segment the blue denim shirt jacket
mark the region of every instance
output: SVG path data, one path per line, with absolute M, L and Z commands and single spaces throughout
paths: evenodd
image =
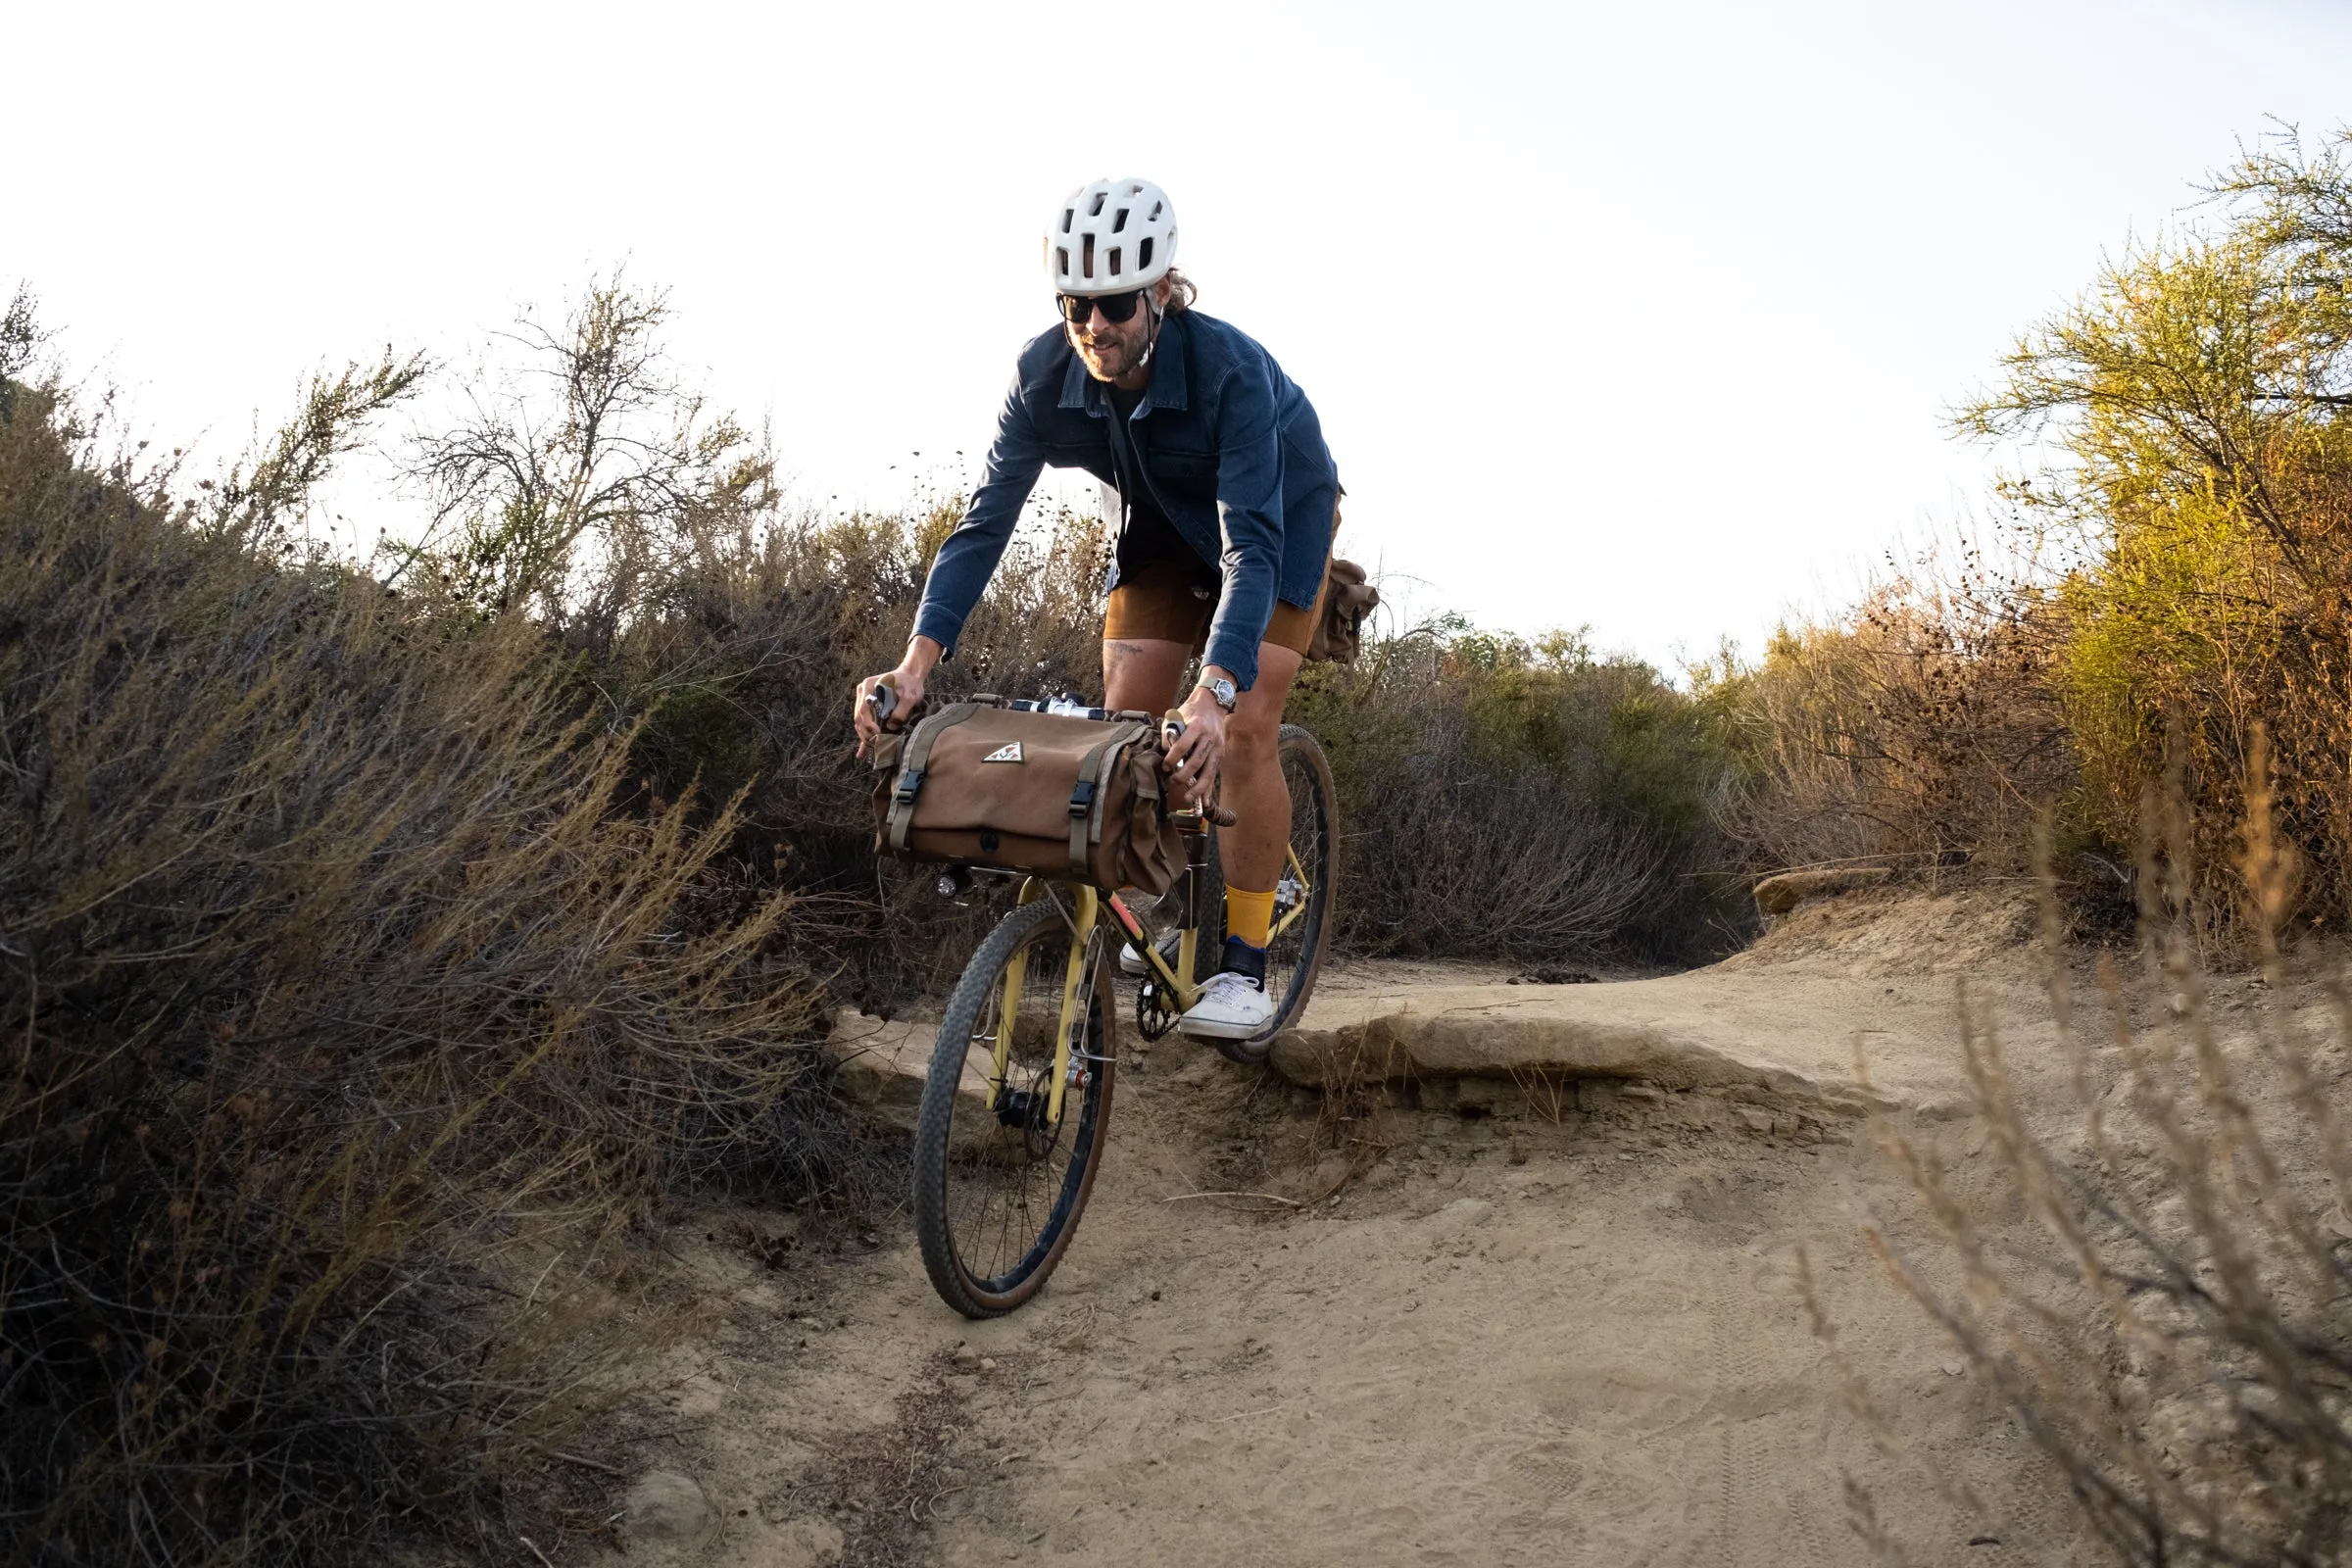
M 944 543 L 930 571 L 914 628 L 950 651 L 999 562 L 1043 466 L 1079 467 L 1117 489 L 1130 515 L 1138 499 L 1148 499 L 1189 546 L 1222 572 L 1222 592 L 1210 624 L 1205 660 L 1230 671 L 1245 691 L 1255 682 L 1257 650 L 1277 600 L 1311 609 L 1323 581 L 1338 492 L 1337 474 L 1314 409 L 1260 344 L 1224 321 L 1188 310 L 1165 318 L 1158 333 L 1148 389 L 1122 427 L 1127 440 L 1114 446 L 1107 385 L 1092 377 L 1058 326 L 1035 338 L 1022 350 L 980 484 L 962 520 Z

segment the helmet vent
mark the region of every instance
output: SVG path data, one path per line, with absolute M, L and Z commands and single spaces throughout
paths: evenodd
M 1122 248 L 1114 246 L 1109 249 L 1107 255 L 1108 274 L 1115 277 L 1121 273 Z
M 1131 209 L 1123 207 L 1117 210 L 1112 226 L 1111 232 L 1115 234 L 1123 232 L 1129 218 Z
M 1067 278 L 1070 274 L 1070 261 L 1069 252 L 1066 247 L 1057 247 L 1055 252 L 1058 277 Z
M 1139 247 L 1138 264 L 1140 269 L 1149 269 L 1152 264 L 1153 241 L 1152 237 L 1147 236 L 1141 240 Z
M 1099 191 L 1095 195 L 1088 214 L 1090 218 L 1100 216 L 1107 200 L 1107 193 Z
M 1065 234 L 1071 231 L 1072 226 L 1075 217 L 1075 207 L 1064 210 L 1060 226 L 1060 231 Z
M 1096 276 L 1095 264 L 1096 236 L 1090 232 L 1083 236 L 1081 275 L 1090 280 Z

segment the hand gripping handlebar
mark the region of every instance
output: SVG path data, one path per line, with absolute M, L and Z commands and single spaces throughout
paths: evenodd
M 875 685 L 864 699 L 873 711 L 877 722 L 885 731 L 891 729 L 891 721 L 899 707 L 899 694 L 894 684 L 887 676 L 878 678 Z
M 1178 711 L 1171 710 L 1164 714 L 1161 727 L 1163 748 L 1172 748 L 1185 731 L 1186 723 Z M 1220 806 L 1211 805 L 1201 808 L 1208 821 L 1221 828 L 1231 828 L 1238 820 L 1236 813 Z

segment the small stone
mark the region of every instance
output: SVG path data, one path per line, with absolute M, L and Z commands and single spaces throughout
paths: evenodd
M 1941 1370 L 1948 1376 L 1957 1378 L 1963 1376 L 1967 1369 L 1967 1364 L 1964 1359 L 1954 1358 L 1941 1362 Z
M 984 1373 L 997 1371 L 998 1362 L 992 1357 L 982 1356 L 978 1362 L 979 1370 Z
M 700 1485 L 690 1477 L 673 1471 L 648 1471 L 630 1486 L 622 1500 L 622 1512 L 631 1539 L 646 1544 L 694 1544 L 713 1525 L 715 1512 Z
M 841 1529 L 829 1520 L 815 1517 L 805 1517 L 791 1522 L 781 1528 L 774 1553 L 762 1559 L 774 1568 L 829 1568 L 840 1561 L 846 1544 Z
M 966 1345 L 959 1345 L 954 1352 L 954 1359 L 960 1364 L 969 1364 L 978 1358 L 978 1352 Z

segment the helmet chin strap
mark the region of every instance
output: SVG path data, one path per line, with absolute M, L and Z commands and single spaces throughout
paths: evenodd
M 1163 318 L 1163 314 L 1157 296 L 1157 286 L 1155 282 L 1144 290 L 1145 306 L 1150 318 L 1150 327 L 1144 352 L 1138 363 L 1138 369 L 1147 368 L 1152 363 L 1156 344 L 1156 340 Z

